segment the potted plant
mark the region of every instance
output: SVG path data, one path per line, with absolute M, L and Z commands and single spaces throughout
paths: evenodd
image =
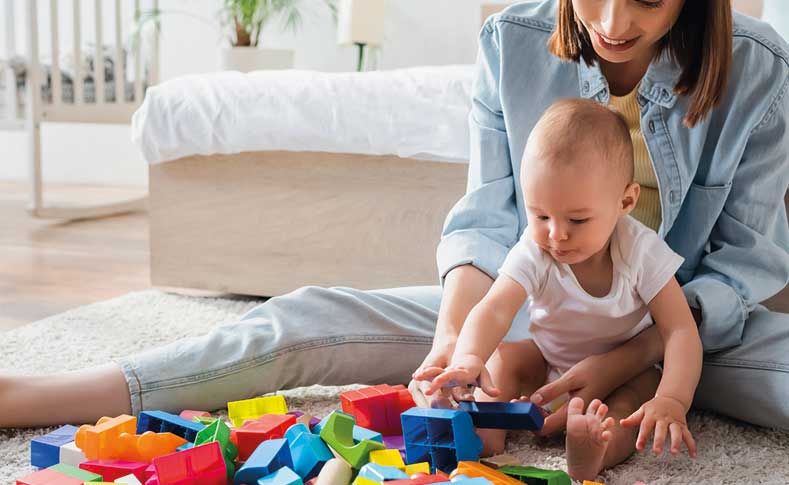
M 263 28 L 278 18 L 283 20 L 285 29 L 297 30 L 301 22 L 300 6 L 301 0 L 223 0 L 221 18 L 230 46 L 222 49 L 221 58 L 221 65 L 223 69 L 245 72 L 261 69 L 285 69 L 293 67 L 293 49 L 284 49 L 259 48 Z
M 223 69 L 246 72 L 262 69 L 285 69 L 293 67 L 293 49 L 273 49 L 260 47 L 263 30 L 277 20 L 282 20 L 282 30 L 297 31 L 302 22 L 301 9 L 303 0 L 223 0 L 218 16 L 221 26 L 221 37 L 227 40 L 229 45 L 222 49 L 220 64 Z M 154 20 L 158 27 L 160 17 L 167 13 L 184 14 L 215 26 L 211 21 L 200 16 L 185 11 L 155 9 L 144 13 L 138 18 L 136 32 L 140 31 L 143 24 L 149 20 Z M 336 22 L 337 16 L 336 0 L 323 0 L 330 10 Z

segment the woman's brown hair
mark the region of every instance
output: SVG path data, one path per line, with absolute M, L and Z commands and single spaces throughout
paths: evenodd
M 657 59 L 665 50 L 683 71 L 674 89 L 675 94 L 693 97 L 684 119 L 685 126 L 693 127 L 719 103 L 727 87 L 732 56 L 732 12 L 729 0 L 686 0 L 677 20 L 669 32 L 661 40 L 655 55 Z M 548 43 L 549 50 L 563 60 L 579 62 L 582 58 L 589 66 L 597 59 L 588 32 L 576 17 L 571 0 L 560 0 L 556 28 Z

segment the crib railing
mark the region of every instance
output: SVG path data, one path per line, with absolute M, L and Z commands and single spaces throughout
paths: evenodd
M 42 98 L 42 85 L 47 81 L 41 77 L 42 62 L 39 51 L 41 24 L 39 20 L 38 0 L 25 0 L 27 45 L 26 66 L 26 89 L 24 126 L 29 136 L 29 150 L 32 191 L 30 212 L 35 216 L 46 218 L 73 219 L 97 217 L 143 209 L 148 205 L 145 198 L 96 205 L 45 205 L 43 196 L 40 123 L 44 121 L 63 122 L 111 123 L 125 124 L 130 122 L 132 114 L 143 101 L 145 87 L 155 84 L 159 81 L 159 39 L 155 34 L 148 64 L 143 66 L 142 39 L 132 42 L 129 52 L 135 65 L 124 67 L 127 56 L 124 44 L 130 33 L 124 33 L 124 6 L 131 8 L 135 19 L 139 18 L 141 10 L 140 0 L 93 0 L 95 48 L 92 73 L 83 73 L 82 62 L 83 25 L 81 0 L 49 0 L 50 20 L 48 27 L 50 31 L 50 96 Z M 67 102 L 64 98 L 63 70 L 60 62 L 61 42 L 60 10 L 64 7 L 72 9 L 72 45 L 74 64 L 72 75 L 72 99 Z M 108 102 L 106 94 L 103 8 L 113 9 L 112 30 L 114 34 L 113 72 L 114 88 L 114 100 Z M 5 0 L 6 16 L 6 57 L 11 58 L 15 53 L 14 0 Z M 18 119 L 17 100 L 19 95 L 13 71 L 6 69 L 6 112 Z M 90 100 L 86 100 L 84 74 L 92 74 L 94 93 Z M 131 100 L 127 99 L 127 68 L 133 69 L 133 86 Z M 149 0 L 147 8 L 158 9 L 158 0 Z
M 40 96 L 27 97 L 29 108 L 38 109 L 41 119 L 48 121 L 104 123 L 128 123 L 134 110 L 142 103 L 144 86 L 158 83 L 158 36 L 155 36 L 149 64 L 142 66 L 141 41 L 132 42 L 131 56 L 134 60 L 133 71 L 133 97 L 131 101 L 126 100 L 126 77 L 124 42 L 128 36 L 123 30 L 123 5 L 129 5 L 133 10 L 135 19 L 139 17 L 141 10 L 140 0 L 93 0 L 95 49 L 92 75 L 94 94 L 89 103 L 85 99 L 85 85 L 82 81 L 82 53 L 83 33 L 81 0 L 66 2 L 62 0 L 49 0 L 50 18 L 51 88 L 51 100 L 42 100 Z M 60 9 L 70 4 L 72 12 L 73 30 L 72 46 L 74 61 L 73 83 L 73 102 L 65 102 L 63 96 L 63 73 L 60 64 L 61 39 L 60 32 Z M 39 41 L 38 0 L 27 0 L 28 61 L 30 68 L 28 72 L 28 94 L 41 92 Z M 107 101 L 104 68 L 104 46 L 105 26 L 103 22 L 103 9 L 110 7 L 114 12 L 114 54 L 113 59 L 114 101 Z M 151 8 L 158 9 L 158 0 L 151 0 Z

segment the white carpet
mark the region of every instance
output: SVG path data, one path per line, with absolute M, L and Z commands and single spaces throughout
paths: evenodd
M 30 373 L 42 373 L 76 368 L 105 362 L 109 359 L 196 333 L 208 331 L 212 326 L 231 321 L 259 302 L 253 300 L 186 297 L 150 290 L 83 307 L 4 333 L 0 333 L 0 370 Z M 722 484 L 789 483 L 789 433 L 761 429 L 706 414 L 693 414 L 689 423 L 699 445 L 699 458 L 694 461 L 684 456 L 677 459 L 636 456 L 598 478 L 608 484 L 632 484 L 639 480 L 651 485 L 695 483 Z M 0 430 L 0 484 L 10 483 L 33 470 L 29 465 L 29 440 L 47 430 L 12 430 Z M 508 444 L 508 452 L 517 455 L 524 464 L 550 468 L 565 468 L 561 439 L 540 444 L 528 433 L 515 434 Z M 338 388 L 310 387 L 284 393 L 291 409 L 300 409 L 321 416 L 339 405 Z

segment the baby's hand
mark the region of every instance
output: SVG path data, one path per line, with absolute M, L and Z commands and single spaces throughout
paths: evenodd
M 680 401 L 669 397 L 657 396 L 644 404 L 634 413 L 624 419 L 620 420 L 620 424 L 624 427 L 631 427 L 640 424 L 639 432 L 636 443 L 636 448 L 639 452 L 644 450 L 648 439 L 654 429 L 653 453 L 657 455 L 661 454 L 667 437 L 667 432 L 670 433 L 672 456 L 680 453 L 681 444 L 684 440 L 691 458 L 696 458 L 697 449 L 695 441 L 687 426 L 686 419 L 686 408 Z
M 467 387 L 471 385 L 479 385 L 486 394 L 494 397 L 500 393 L 493 385 L 490 375 L 479 357 L 471 355 L 454 356 L 448 368 L 434 367 L 429 367 L 414 375 L 414 379 L 432 381 L 425 394 L 431 395 L 442 388 Z M 463 395 L 469 399 L 473 398 L 470 391 Z

